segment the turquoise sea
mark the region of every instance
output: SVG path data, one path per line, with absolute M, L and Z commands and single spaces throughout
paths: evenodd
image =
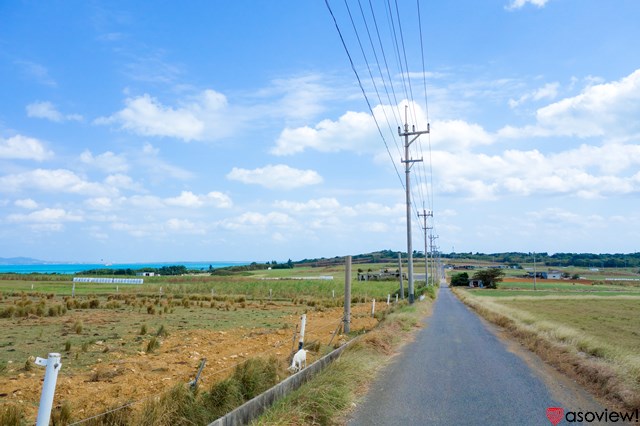
M 210 265 L 213 268 L 218 268 L 230 266 L 247 265 L 251 263 L 247 261 L 224 261 L 178 262 L 136 263 L 111 264 L 67 263 L 26 264 L 12 265 L 0 265 L 0 273 L 18 273 L 22 274 L 37 273 L 44 273 L 49 274 L 53 273 L 62 274 L 73 274 L 87 270 L 100 269 L 127 269 L 158 268 L 165 266 L 183 265 L 190 270 L 208 270 Z

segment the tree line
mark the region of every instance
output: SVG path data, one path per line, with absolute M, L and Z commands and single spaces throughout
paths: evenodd
M 546 252 L 535 253 L 535 260 L 542 265 L 560 267 L 566 266 L 585 267 L 600 267 L 607 268 L 636 267 L 640 266 L 640 252 L 624 254 L 622 253 L 611 254 L 577 253 L 555 253 L 550 255 Z M 442 253 L 440 257 L 448 259 L 460 259 L 499 263 L 510 265 L 516 265 L 524 263 L 533 263 L 533 253 L 516 252 L 494 253 L 487 254 L 481 253 L 464 252 L 462 253 Z

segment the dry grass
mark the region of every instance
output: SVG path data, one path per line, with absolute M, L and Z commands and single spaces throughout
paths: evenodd
M 368 333 L 343 352 L 339 359 L 317 375 L 311 381 L 278 402 L 262 416 L 251 424 L 255 426 L 262 425 L 342 425 L 352 406 L 352 402 L 363 395 L 381 367 L 387 363 L 402 344 L 409 340 L 420 323 L 420 319 L 430 313 L 432 304 L 430 300 L 410 306 L 405 305 L 389 315 L 377 328 Z
M 466 291 L 454 289 L 459 298 L 488 320 L 502 327 L 520 342 L 548 363 L 577 380 L 583 385 L 615 405 L 631 410 L 640 409 L 640 357 L 636 349 L 638 341 L 637 322 L 629 327 L 611 321 L 598 324 L 599 316 L 588 319 L 586 313 L 593 313 L 597 304 L 603 317 L 615 317 L 615 312 L 632 316 L 637 313 L 624 308 L 621 304 L 625 300 L 635 306 L 640 302 L 639 298 L 614 299 L 615 303 L 607 303 L 608 298 L 595 297 L 588 299 L 581 296 L 574 306 L 565 296 L 562 300 L 543 297 L 515 298 L 500 300 L 487 297 L 480 298 L 471 296 Z M 606 315 L 607 310 L 611 311 L 611 315 Z M 553 302 L 561 304 L 556 307 Z

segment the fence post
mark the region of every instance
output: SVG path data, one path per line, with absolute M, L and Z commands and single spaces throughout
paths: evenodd
M 372 309 L 371 314 L 373 318 L 375 314 L 375 299 L 372 299 Z
M 302 349 L 304 344 L 304 338 L 306 323 L 306 314 L 301 315 L 301 328 L 300 333 L 298 350 Z
M 60 360 L 62 356 L 58 353 L 49 353 L 47 360 L 37 357 L 35 361 L 35 364 L 46 367 L 45 375 L 39 407 L 37 417 L 36 426 L 48 426 L 49 424 L 52 406 L 54 397 L 57 378 L 61 365 Z
M 391 304 L 390 303 L 390 294 L 388 294 L 387 301 L 387 305 Z
M 347 334 L 350 332 L 350 317 L 351 311 L 350 307 L 351 301 L 351 264 L 352 256 L 346 256 L 345 261 L 345 281 L 344 304 L 344 333 Z

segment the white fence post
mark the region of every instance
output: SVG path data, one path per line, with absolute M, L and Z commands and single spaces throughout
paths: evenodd
M 388 294 L 387 301 L 387 305 L 391 304 L 390 303 L 390 294 Z
M 396 294 L 396 298 L 395 302 L 397 305 L 398 301 L 398 294 Z
M 371 314 L 373 318 L 375 314 L 375 299 L 372 299 L 372 309 Z
M 38 412 L 36 426 L 48 426 L 49 424 L 52 406 L 54 397 L 57 378 L 61 365 L 61 355 L 58 353 L 49 353 L 47 360 L 37 357 L 35 361 L 35 364 L 46 367 L 45 375 Z
M 304 338 L 306 323 L 306 314 L 301 315 L 301 327 L 299 341 L 299 345 L 298 350 L 302 349 L 304 344 Z

